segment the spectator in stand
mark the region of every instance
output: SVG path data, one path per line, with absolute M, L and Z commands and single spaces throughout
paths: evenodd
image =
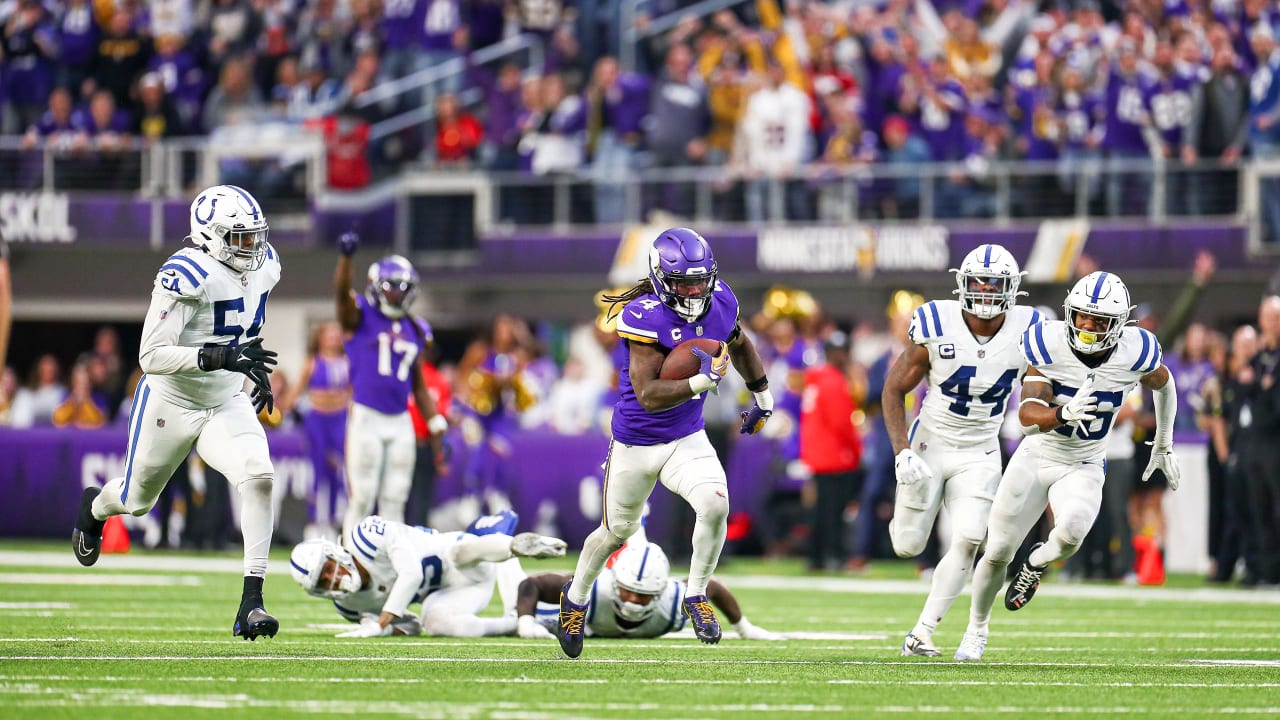
M 545 401 L 535 406 L 544 423 L 548 425 L 556 432 L 563 435 L 581 435 L 595 428 L 601 397 L 606 389 L 587 375 L 583 361 L 570 356 L 565 362 L 562 376 L 553 382 Z
M 266 94 L 276 85 L 280 65 L 287 59 L 296 62 L 297 41 L 297 15 L 293 6 L 295 0 L 256 0 L 255 9 L 260 13 L 262 28 L 256 42 L 256 54 L 255 68 L 258 84 L 261 91 Z
M 105 412 L 108 422 L 113 418 L 119 404 L 119 398 L 110 383 L 111 379 L 104 360 L 91 352 L 85 352 L 77 360 L 77 365 L 82 365 L 87 369 L 91 388 L 91 396 L 95 404 Z
M 1263 161 L 1280 157 L 1280 48 L 1277 44 L 1271 26 L 1260 22 L 1250 32 L 1250 40 L 1259 63 L 1250 81 L 1251 99 L 1249 110 L 1250 143 L 1252 156 Z M 1280 242 L 1280 181 L 1267 179 L 1260 182 L 1260 197 L 1264 226 L 1263 239 L 1273 243 Z
M 201 117 L 205 92 L 211 75 L 197 61 L 185 45 L 185 38 L 178 35 L 164 34 L 154 37 L 155 53 L 148 62 L 147 69 L 159 76 L 164 84 L 165 95 L 171 99 L 181 121 L 180 134 L 193 134 L 210 130 L 201 126 Z
M 92 429 L 104 426 L 107 420 L 106 412 L 93 397 L 90 374 L 86 365 L 78 363 L 71 370 L 70 389 L 65 399 L 52 413 L 51 422 L 56 427 L 72 427 L 78 429 Z
M 519 163 L 518 147 L 520 130 L 519 123 L 521 116 L 529 109 L 524 106 L 520 66 L 512 62 L 504 62 L 498 71 L 496 79 L 487 71 L 471 64 L 468 55 L 468 83 L 482 88 L 485 96 L 486 113 L 482 154 L 487 169 L 499 172 L 510 172 L 518 169 Z M 510 217 L 509 212 L 504 212 L 504 216 Z
M 651 114 L 646 130 L 647 143 L 654 167 L 664 168 L 700 165 L 706 157 L 707 147 L 706 136 L 710 120 L 705 87 L 700 80 L 691 74 L 692 54 L 686 45 L 674 45 L 668 52 L 664 70 L 651 87 L 649 106 Z M 656 206 L 683 217 L 693 217 L 695 188 L 693 182 L 677 182 L 657 186 Z
M 296 36 L 297 48 L 297 56 L 303 66 L 312 63 L 319 67 L 342 71 L 346 70 L 342 47 L 345 32 L 350 24 L 349 9 L 344 2 L 340 13 L 338 0 L 317 0 L 306 4 L 299 16 Z
M 991 111 L 982 107 L 972 107 L 965 118 L 965 152 L 963 158 L 963 170 L 957 169 L 952 171 L 948 180 L 958 198 L 956 209 L 962 218 L 991 217 L 996 216 L 995 178 L 990 171 L 991 164 L 1002 160 L 1000 134 L 998 127 L 999 118 Z
M 1075 213 L 1074 199 L 1078 192 L 1081 172 L 1087 173 L 1085 189 L 1086 203 L 1092 204 L 1099 197 L 1100 179 L 1096 173 L 1081 170 L 1083 166 L 1099 157 L 1099 150 L 1105 128 L 1105 105 L 1102 98 L 1087 89 L 1080 63 L 1069 58 L 1062 68 L 1061 80 L 1062 88 L 1057 97 L 1054 109 L 1059 144 L 1058 149 L 1061 159 L 1058 172 L 1058 190 L 1063 201 L 1072 203 L 1060 208 L 1068 213 Z
M 800 460 L 810 470 L 815 493 L 812 508 L 808 564 L 809 571 L 841 568 L 848 559 L 843 532 L 845 508 L 860 493 L 862 482 L 860 467 L 861 440 L 853 419 L 857 408 L 852 395 L 849 371 L 851 362 L 849 336 L 837 329 L 824 340 L 825 362 L 804 372 L 802 409 L 799 422 Z
M 912 134 L 907 120 L 900 115 L 893 115 L 884 120 L 883 139 L 886 146 L 885 159 L 889 164 L 898 166 L 895 170 L 899 173 L 889 181 L 890 193 L 880 199 L 880 212 L 884 218 L 907 219 L 920 217 L 921 181 L 905 166 L 930 162 L 929 146 L 919 136 Z
M 418 69 L 438 66 L 461 57 L 468 49 L 469 4 L 463 0 L 427 0 L 425 20 L 421 27 L 420 45 L 422 49 L 417 60 Z M 461 89 L 462 67 L 447 74 L 432 86 L 435 92 L 456 93 Z
M 1124 37 L 1118 42 L 1117 59 L 1109 64 L 1106 83 L 1106 119 L 1103 149 L 1108 160 L 1107 197 L 1107 213 L 1112 216 L 1144 215 L 1149 207 L 1150 171 L 1131 168 L 1135 163 L 1150 160 L 1159 141 L 1144 99 L 1149 95 L 1150 81 L 1140 72 L 1138 48 L 1132 38 Z
M 1181 150 L 1191 110 L 1191 92 L 1206 79 L 1200 74 L 1204 69 L 1197 65 L 1179 64 L 1176 59 L 1172 43 L 1166 40 L 1156 42 L 1153 64 L 1159 75 L 1148 87 L 1147 101 L 1152 122 L 1159 136 L 1159 157 L 1166 166 L 1165 209 L 1168 214 L 1186 214 L 1187 205 L 1185 201 L 1189 187 L 1187 171 L 1181 165 Z
M 409 62 L 409 54 L 398 45 L 392 49 L 387 43 L 389 23 L 393 18 L 380 16 L 373 0 L 350 0 L 351 22 L 346 25 L 342 43 L 342 58 L 338 67 L 342 77 L 355 70 L 358 58 L 365 53 L 372 53 L 381 58 L 379 68 L 383 74 L 379 79 L 394 79 L 392 74 L 399 72 L 401 68 L 388 66 L 394 58 L 396 62 Z M 393 12 L 402 12 L 409 3 L 396 3 Z M 397 44 L 403 39 L 397 22 L 394 35 Z
M 538 80 L 528 80 L 525 84 L 524 102 L 529 111 L 521 121 L 521 139 L 518 147 L 521 157 L 521 167 L 536 175 L 547 175 L 576 170 L 583 163 L 583 150 L 580 132 L 583 128 L 584 116 L 582 98 L 577 95 L 567 95 L 563 79 L 557 74 L 552 73 Z M 554 198 L 548 186 L 534 186 L 523 192 L 518 191 L 513 210 L 518 222 L 533 224 L 550 224 L 554 213 Z
M 6 106 L 15 115 L 18 128 L 27 128 L 38 120 L 54 86 L 55 66 L 59 55 L 58 32 L 55 22 L 39 0 L 19 0 L 0 9 L 0 22 L 3 32 L 0 45 L 0 57 L 4 63 L 4 98 L 0 102 L 0 112 L 4 112 Z
M 42 142 L 60 149 L 81 149 L 89 145 L 83 115 L 73 112 L 72 95 L 66 88 L 57 88 L 48 97 L 48 109 L 26 132 L 23 139 L 23 147 L 31 148 Z
M 833 129 L 827 139 L 817 171 L 821 186 L 819 198 L 821 219 L 837 221 L 845 219 L 846 215 L 841 208 L 848 200 L 843 184 L 846 178 L 853 175 L 859 208 L 866 203 L 873 184 L 866 175 L 869 168 L 878 158 L 878 139 L 875 133 L 864 128 L 861 118 L 854 107 L 855 101 L 835 96 L 827 102 L 828 116 Z
M 776 191 L 784 193 L 780 204 L 785 210 L 785 218 L 792 220 L 805 220 L 810 218 L 807 187 L 799 177 L 810 140 L 810 102 L 806 93 L 785 80 L 786 70 L 778 63 L 774 62 L 769 65 L 766 84 L 751 95 L 740 126 L 735 155 L 740 172 L 747 178 L 746 197 L 747 219 L 752 222 L 760 222 L 775 216 L 768 196 Z
M 95 88 L 105 89 L 111 93 L 117 107 L 127 107 L 132 101 L 130 94 L 136 80 L 147 66 L 151 52 L 151 43 L 133 28 L 134 15 L 121 8 L 112 15 L 103 35 L 97 46 L 96 55 L 90 68 L 89 76 Z
M 148 33 L 153 37 L 165 35 L 174 35 L 182 37 L 189 36 L 195 29 L 195 19 L 193 9 L 193 0 L 147 0 L 147 13 L 149 21 Z
M 1221 215 L 1236 212 L 1238 174 L 1233 167 L 1242 155 L 1247 142 L 1250 124 L 1248 112 L 1250 101 L 1248 80 L 1238 70 L 1236 55 L 1229 46 L 1214 51 L 1210 67 L 1211 73 L 1207 80 L 1192 90 L 1190 116 L 1183 137 L 1181 152 L 1184 164 L 1217 161 L 1224 170 L 1202 169 L 1193 172 L 1187 196 L 1189 214 L 1196 215 Z
M 203 128 L 210 134 L 224 126 L 249 125 L 256 123 L 267 110 L 261 95 L 252 82 L 252 62 L 250 58 L 230 58 L 223 64 L 218 82 L 209 95 L 204 105 Z
M 989 79 L 995 77 L 1002 67 L 1001 49 L 995 44 L 984 40 L 980 35 L 976 19 L 964 16 L 957 18 L 955 33 L 943 42 L 943 52 L 951 77 L 964 81 L 974 75 L 980 75 Z
M 11 425 L 16 428 L 25 428 L 50 425 L 53 414 L 67 394 L 66 388 L 61 382 L 60 366 L 56 357 L 50 354 L 44 354 L 39 357 L 26 387 L 20 388 L 14 397 L 11 409 Z
M 205 51 L 213 69 L 220 70 L 229 60 L 250 52 L 255 49 L 262 27 L 261 17 L 249 0 L 209 0 L 201 5 L 199 24 L 207 41 Z
M 626 183 L 636 166 L 636 157 L 643 139 L 642 131 L 649 115 L 649 79 L 636 73 L 621 73 L 616 58 L 607 56 L 599 59 L 594 68 L 591 81 L 584 94 L 584 107 L 586 122 L 585 150 L 590 159 L 594 178 L 595 222 L 603 224 L 616 224 L 624 221 L 626 212 Z
M 544 72 L 556 72 L 563 77 L 569 93 L 576 94 L 584 88 L 590 66 L 588 59 L 584 56 L 578 39 L 569 24 L 562 24 L 552 35 Z
M 184 125 L 176 109 L 165 92 L 163 82 L 158 74 L 148 73 L 141 78 L 138 91 L 139 101 L 131 132 L 148 145 L 152 145 L 161 140 L 185 135 Z
M 58 13 L 59 43 L 60 51 L 58 59 L 57 85 L 78 94 L 84 80 L 88 77 L 97 50 L 98 28 L 90 0 L 68 0 Z
M 128 388 L 128 393 L 125 392 L 125 378 L 119 346 L 119 337 L 115 329 L 109 325 L 103 325 L 96 333 L 92 352 L 94 360 L 101 361 L 105 375 L 100 381 L 95 380 L 96 385 L 107 395 L 111 404 L 116 405 L 124 398 L 132 396 L 132 387 Z
M 484 129 L 475 117 L 469 113 L 460 109 L 457 97 L 451 93 L 447 92 L 438 97 L 436 104 L 436 126 L 435 147 L 436 163 L 438 167 L 466 168 L 475 162 L 479 148 L 484 136 Z

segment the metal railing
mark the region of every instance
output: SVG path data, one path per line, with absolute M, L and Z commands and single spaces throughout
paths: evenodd
M 619 5 L 621 32 L 619 52 L 619 64 L 624 71 L 637 71 L 638 44 L 643 40 L 663 33 L 673 28 L 685 19 L 691 17 L 700 18 L 743 3 L 750 0 L 704 0 L 651 21 L 643 31 L 636 28 L 636 17 L 642 5 L 648 5 L 647 0 L 623 0 Z
M 354 100 L 353 104 L 359 109 L 377 105 L 388 109 L 414 103 L 409 100 L 417 98 L 417 105 L 374 124 L 371 128 L 371 139 L 377 140 L 404 129 L 427 123 L 434 119 L 434 105 L 425 98 L 427 91 L 450 80 L 461 77 L 467 72 L 468 62 L 461 58 L 453 58 L 437 65 L 420 70 L 400 78 L 378 84 Z M 487 64 L 523 52 L 528 52 L 526 67 L 543 68 L 545 61 L 543 44 L 537 36 L 527 34 L 510 38 L 470 53 L 470 64 L 475 66 Z M 464 105 L 476 102 L 479 96 L 478 90 L 460 98 Z

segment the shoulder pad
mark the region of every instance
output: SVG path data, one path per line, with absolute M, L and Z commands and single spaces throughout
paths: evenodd
M 379 516 L 371 515 L 362 520 L 351 532 L 351 542 L 350 547 L 356 556 L 373 561 L 384 543 L 387 522 Z
M 1053 363 L 1053 355 L 1056 350 L 1052 341 L 1053 336 L 1051 332 L 1046 336 L 1046 326 L 1056 325 L 1056 323 L 1039 323 L 1030 325 L 1023 333 L 1019 343 L 1020 349 L 1032 367 L 1039 367 Z
M 627 340 L 645 343 L 657 343 L 659 339 L 659 331 L 671 323 L 665 316 L 666 310 L 664 305 L 651 294 L 631 301 L 618 313 L 616 325 L 618 335 Z
M 265 271 L 272 277 L 273 283 L 278 282 L 282 274 L 282 266 L 280 254 L 274 248 L 270 243 L 266 243 L 266 261 L 260 271 Z
M 166 294 L 180 300 L 197 300 L 205 294 L 202 288 L 209 274 L 196 260 L 184 253 L 176 253 L 168 258 L 158 271 L 154 283 L 154 292 Z
M 1124 347 L 1118 349 L 1120 353 L 1119 361 L 1128 364 L 1130 370 L 1144 375 L 1154 371 L 1159 367 L 1163 357 L 1162 349 L 1156 336 L 1147 330 L 1134 326 L 1124 328 L 1121 341 Z
M 909 338 L 917 344 L 924 344 L 941 339 L 943 332 L 940 312 L 936 301 L 930 301 L 919 307 L 914 314 L 908 333 Z
M 1037 308 L 1026 306 L 1015 306 L 1014 312 L 1021 312 L 1026 320 L 1026 327 L 1032 327 L 1046 320 L 1044 316 Z M 1014 315 L 1012 319 L 1021 324 L 1019 315 Z

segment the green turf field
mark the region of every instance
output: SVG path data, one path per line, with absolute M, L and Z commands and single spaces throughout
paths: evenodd
M 950 660 L 967 618 L 968 596 L 962 596 L 935 638 L 945 655 L 934 659 L 898 657 L 902 636 L 913 623 L 929 587 L 902 564 L 881 563 L 866 578 L 800 576 L 799 565 L 729 561 L 718 576 L 737 594 L 748 617 L 763 628 L 806 636 L 777 643 L 740 641 L 729 628 L 719 646 L 702 646 L 690 634 L 652 641 L 589 641 L 580 660 L 565 660 L 554 642 L 513 639 L 462 640 L 419 638 L 344 640 L 334 638 L 339 618 L 324 602 L 306 597 L 283 570 L 284 553 L 274 552 L 266 606 L 282 620 L 280 635 L 252 643 L 230 637 L 240 587 L 238 557 L 135 552 L 125 556 L 104 556 L 95 568 L 81 569 L 64 546 L 9 542 L 0 546 L 0 718 L 270 718 L 309 716 L 460 718 L 661 718 L 896 717 L 966 715 L 1198 717 L 1217 714 L 1280 716 L 1280 593 L 1206 589 L 1194 578 L 1173 578 L 1169 589 L 1045 583 L 1031 606 L 1013 614 L 998 604 L 984 663 L 963 665 Z M 568 569 L 567 560 L 524 562 L 529 571 Z

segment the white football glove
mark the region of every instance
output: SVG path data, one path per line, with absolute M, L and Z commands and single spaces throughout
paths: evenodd
M 387 636 L 391 635 L 393 625 L 389 624 L 385 627 L 381 626 L 377 617 L 368 615 L 361 619 L 360 625 L 353 629 L 338 634 L 334 637 L 343 638 L 367 638 Z
M 1146 483 L 1157 469 L 1162 471 L 1166 477 L 1169 489 L 1177 491 L 1180 480 L 1180 465 L 1170 446 L 1165 448 L 1153 448 L 1149 462 L 1142 475 L 1142 481 Z
M 894 467 L 897 483 L 903 485 L 911 485 L 928 480 L 932 477 L 932 472 L 926 462 L 910 448 L 906 448 L 897 454 Z
M 1092 394 L 1094 383 L 1093 375 L 1091 373 L 1070 400 L 1059 408 L 1058 415 L 1064 424 L 1076 426 L 1094 421 L 1096 417 L 1093 413 L 1097 407 L 1097 401 Z
M 523 615 L 518 618 L 517 631 L 518 637 L 526 639 L 552 639 L 556 637 L 550 630 L 538 622 L 534 616 L 530 615 Z
M 733 627 L 740 637 L 745 640 L 780 641 L 787 639 L 783 635 L 766 630 L 753 625 L 744 615 L 738 623 L 734 624 Z

